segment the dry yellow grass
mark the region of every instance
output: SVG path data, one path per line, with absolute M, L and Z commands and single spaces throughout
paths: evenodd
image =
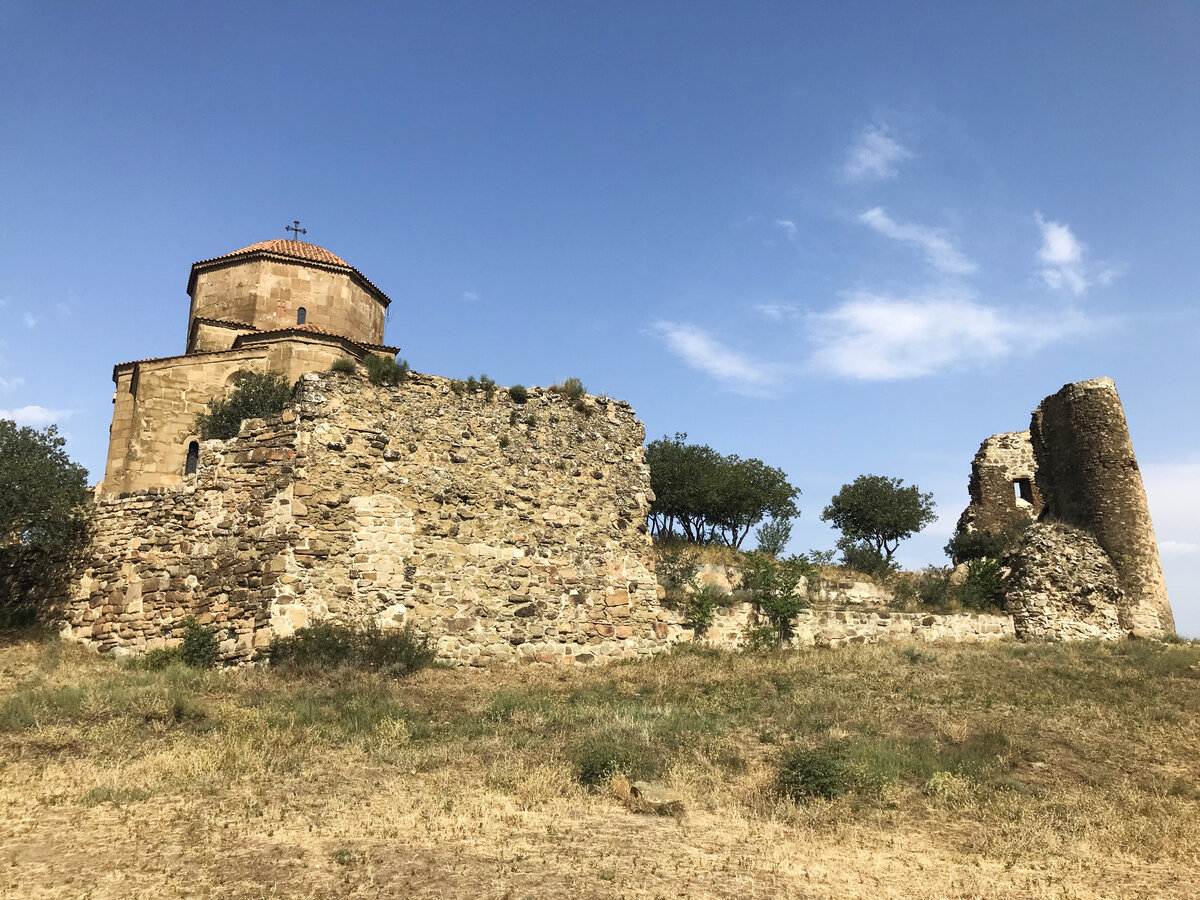
M 762 655 L 679 653 L 647 662 L 571 672 L 524 668 L 481 673 L 433 669 L 399 682 L 350 673 L 298 680 L 265 670 L 140 672 L 51 640 L 14 638 L 0 645 L 0 896 L 17 898 L 734 897 L 1008 898 L 1195 897 L 1200 879 L 1200 648 L 1180 645 L 923 647 L 919 653 L 881 647 Z M 777 762 L 790 748 L 849 746 L 878 789 L 798 804 L 774 790 Z M 688 799 L 682 819 L 633 813 L 621 775 L 591 790 L 577 779 L 589 751 L 614 745 L 634 748 L 636 759 Z

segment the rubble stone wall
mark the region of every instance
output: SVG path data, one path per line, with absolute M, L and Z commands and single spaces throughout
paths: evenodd
M 1016 635 L 1022 640 L 1119 640 L 1128 632 L 1121 626 L 1120 613 L 1126 599 L 1118 574 L 1109 557 L 1095 539 L 1085 532 L 1062 524 L 1037 523 L 1026 531 L 1020 545 L 1006 561 L 1011 569 L 1006 588 L 1006 606 L 1014 620 Z
M 1045 500 L 1044 519 L 1074 526 L 1092 534 L 1114 563 L 1127 597 L 1121 609 L 1121 626 L 1138 636 L 1157 637 L 1174 633 L 1174 624 L 1143 484 L 1119 396 L 1111 379 L 1100 378 L 1068 385 L 1042 401 L 1031 419 L 1031 441 L 1037 466 L 1037 484 Z
M 223 659 L 244 661 L 276 635 L 324 618 L 357 624 L 373 619 L 385 627 L 411 621 L 436 635 L 440 657 L 471 665 L 525 658 L 565 664 L 650 654 L 683 633 L 673 614 L 659 607 L 645 523 L 649 500 L 649 474 L 643 460 L 644 430 L 627 403 L 592 396 L 575 401 L 551 391 L 533 389 L 526 405 L 513 403 L 504 391 L 460 395 L 448 379 L 417 375 L 400 387 L 373 387 L 361 375 L 304 374 L 291 409 L 275 420 L 246 422 L 237 440 L 202 443 L 200 471 L 175 487 L 98 497 L 92 548 L 68 609 L 68 634 L 104 649 L 146 650 L 177 639 L 188 615 L 221 632 Z
M 978 643 L 1012 639 L 1016 636 L 1013 617 L 1001 614 L 959 614 L 939 615 L 920 613 L 891 612 L 886 610 L 831 610 L 814 609 L 804 611 L 796 618 L 791 647 L 835 647 L 867 643 Z M 734 648 L 745 646 L 748 626 L 758 624 L 751 604 L 739 604 L 718 612 L 712 626 L 702 639 L 715 647 Z

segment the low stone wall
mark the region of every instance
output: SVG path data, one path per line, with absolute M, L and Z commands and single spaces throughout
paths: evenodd
M 856 610 L 818 610 L 806 610 L 797 617 L 790 647 L 836 647 L 855 644 L 934 642 L 982 643 L 1016 638 L 1012 616 L 997 614 L 962 614 L 946 615 Z M 747 629 L 758 624 L 751 604 L 738 604 L 720 612 L 703 640 L 715 647 L 737 648 L 745 646 Z
M 887 587 L 868 581 L 857 581 L 849 579 L 824 579 L 811 588 L 806 578 L 801 581 L 802 590 L 815 607 L 826 608 L 859 607 L 885 607 L 894 601 L 894 596 Z M 742 585 L 742 576 L 738 567 L 709 564 L 703 564 L 698 567 L 696 579 L 699 584 L 713 584 L 731 593 Z

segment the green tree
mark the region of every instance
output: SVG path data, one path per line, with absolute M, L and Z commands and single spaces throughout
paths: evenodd
M 0 419 L 0 621 L 15 623 L 30 621 L 61 592 L 69 576 L 72 557 L 80 548 L 85 535 L 89 492 L 86 469 L 70 460 L 65 451 L 65 442 L 53 425 L 43 431 L 17 425 L 14 421 Z
M 247 374 L 227 399 L 210 401 L 206 411 L 197 415 L 196 426 L 202 440 L 215 439 L 228 440 L 237 436 L 243 419 L 262 418 L 279 414 L 292 398 L 292 387 L 284 376 L 274 372 Z
M 921 493 L 916 485 L 904 486 L 901 479 L 872 475 L 861 475 L 850 484 L 843 485 L 822 513 L 821 519 L 832 524 L 842 532 L 844 541 L 868 544 L 881 554 L 888 565 L 892 564 L 892 557 L 900 542 L 920 530 L 936 518 L 931 493 Z
M 686 444 L 687 433 L 677 433 L 673 439 L 663 437 L 647 446 L 646 460 L 651 470 L 651 485 L 655 495 L 649 521 L 652 534 L 658 538 L 680 533 L 695 543 L 722 542 L 737 549 L 753 527 L 768 516 L 778 520 L 794 518 L 800 514 L 795 502 L 800 490 L 788 484 L 786 473 L 757 459 L 742 459 L 735 455 L 724 456 L 706 445 Z

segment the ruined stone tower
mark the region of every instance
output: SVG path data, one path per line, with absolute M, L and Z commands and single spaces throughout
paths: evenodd
M 1127 598 L 1121 612 L 1121 626 L 1138 636 L 1157 637 L 1174 633 L 1174 625 L 1145 492 L 1120 399 L 1112 379 L 1101 378 L 1065 385 L 1059 392 L 1044 399 L 1033 414 L 1030 435 L 1037 467 L 1036 482 L 1046 504 L 1041 517 L 1083 529 L 1093 535 L 1115 565 Z

